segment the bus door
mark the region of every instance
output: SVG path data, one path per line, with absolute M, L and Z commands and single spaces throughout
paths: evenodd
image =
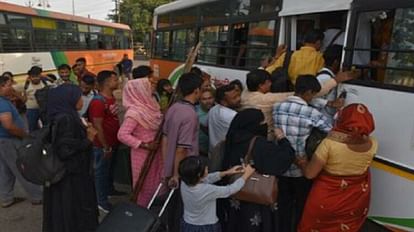
M 281 34 L 283 33 L 287 39 L 283 43 L 288 44 L 291 50 L 298 50 L 303 44 L 305 35 L 310 31 L 315 29 L 320 30 L 325 34 L 325 38 L 323 42 L 321 51 L 323 51 L 329 43 L 343 45 L 345 41 L 347 19 L 351 1 L 349 0 L 340 0 L 330 1 L 330 4 L 326 4 L 326 1 L 320 0 L 311 1 L 295 0 L 283 1 L 282 11 L 278 14 L 284 18 L 284 28 L 281 28 Z M 285 34 L 289 32 L 289 36 Z

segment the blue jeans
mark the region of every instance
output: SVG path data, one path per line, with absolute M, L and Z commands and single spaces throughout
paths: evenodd
M 27 114 L 26 112 L 28 122 L 29 130 L 29 132 L 32 132 L 39 129 L 39 125 L 38 120 L 39 122 L 40 116 L 39 109 L 27 109 Z
M 111 158 L 104 158 L 104 153 L 103 148 L 94 147 L 93 149 L 95 164 L 95 182 L 96 188 L 98 205 L 107 206 L 109 205 L 108 198 L 111 188 L 112 183 L 110 183 L 110 168 Z

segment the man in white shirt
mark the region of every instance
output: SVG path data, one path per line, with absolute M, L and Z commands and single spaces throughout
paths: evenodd
M 26 115 L 28 120 L 29 131 L 31 132 L 36 130 L 40 128 L 39 124 L 40 116 L 39 104 L 35 96 L 36 92 L 41 89 L 45 88 L 48 84 L 46 80 L 42 75 L 42 69 L 37 66 L 33 66 L 28 72 L 29 77 L 25 84 L 24 89 L 24 93 L 27 100 L 26 103 L 27 111 Z
M 219 143 L 224 140 L 228 131 L 231 122 L 237 113 L 236 109 L 240 108 L 241 99 L 241 95 L 239 91 L 237 91 L 236 86 L 232 84 L 220 87 L 216 91 L 216 105 L 210 109 L 208 116 L 209 142 L 209 150 L 212 151 L 215 146 Z
M 338 45 L 335 45 L 328 47 L 324 53 L 325 66 L 319 72 L 316 77 L 320 84 L 323 85 L 328 81 L 335 78 L 336 74 L 340 71 L 340 63 L 342 52 L 342 46 Z M 311 104 L 317 108 L 329 121 L 332 125 L 334 116 L 336 113 L 337 109 L 343 107 L 345 102 L 343 98 L 337 98 L 337 88 L 333 88 L 328 93 L 324 95 L 314 99 Z

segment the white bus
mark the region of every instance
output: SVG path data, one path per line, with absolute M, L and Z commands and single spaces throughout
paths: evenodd
M 175 81 L 189 48 L 199 41 L 203 43 L 196 65 L 203 69 L 217 79 L 223 81 L 238 79 L 244 82 L 247 71 L 260 66 L 262 59 L 271 56 L 278 44 L 287 44 L 290 49 L 297 50 L 305 33 L 312 29 L 320 29 L 325 31 L 330 28 L 342 30 L 343 34 L 337 42 L 344 45 L 342 66 L 346 69 L 361 69 L 363 74 L 359 79 L 339 86 L 348 92 L 347 102 L 360 102 L 368 105 L 375 117 L 376 127 L 374 135 L 379 141 L 379 150 L 371 169 L 372 173 L 372 192 L 369 218 L 395 231 L 414 231 L 414 122 L 414 74 L 414 0 L 287 0 L 283 1 L 275 0 L 179 0 L 159 7 L 155 10 L 154 23 L 154 34 L 151 65 L 159 76 Z
M 15 75 L 15 80 L 22 85 L 27 77 L 27 72 L 31 66 L 39 66 L 43 68 L 44 72 L 51 73 L 55 73 L 58 66 L 64 63 L 73 65 L 77 58 L 84 57 L 87 61 L 88 69 L 95 73 L 108 69 L 112 70 L 115 65 L 121 60 L 124 54 L 128 54 L 132 58 L 132 44 L 131 29 L 126 25 L 97 20 L 44 10 L 31 8 L 3 2 L 0 1 L 0 76 L 3 72 L 10 71 Z

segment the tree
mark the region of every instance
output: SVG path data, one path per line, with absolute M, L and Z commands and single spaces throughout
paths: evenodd
M 152 23 L 153 13 L 156 7 L 166 3 L 171 2 L 171 0 L 123 0 L 120 4 L 119 15 L 120 13 L 120 23 L 126 24 L 130 26 L 133 32 L 134 41 L 140 42 L 144 42 L 145 36 L 151 31 L 152 27 Z M 118 17 L 116 10 L 114 9 L 111 14 L 108 15 L 108 18 L 113 21 L 117 23 Z

